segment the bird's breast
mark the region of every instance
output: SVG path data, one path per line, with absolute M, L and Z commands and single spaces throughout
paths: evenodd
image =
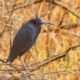
M 34 43 L 35 43 L 38 36 L 41 30 L 41 26 L 37 26 L 33 25 L 35 26 L 31 25 L 30 28 L 31 26 L 31 30 L 30 31 L 33 42 Z

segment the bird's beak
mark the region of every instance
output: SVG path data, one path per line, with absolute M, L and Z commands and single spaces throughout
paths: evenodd
M 55 24 L 42 20 L 41 19 L 41 24 L 48 24 L 53 25 Z

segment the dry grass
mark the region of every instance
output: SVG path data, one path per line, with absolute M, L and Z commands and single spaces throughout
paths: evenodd
M 32 5 L 17 9 L 12 12 L 5 13 L 11 9 L 13 9 L 13 7 L 18 6 L 27 2 L 28 1 L 28 3 L 32 3 L 29 0 L 0 0 L 0 32 L 2 32 L 3 31 L 2 36 L 0 36 L 0 59 L 4 60 L 4 62 L 7 58 L 9 54 L 10 47 L 16 33 L 23 23 L 33 18 L 36 12 L 37 13 L 44 19 L 44 20 L 49 21 L 55 24 L 54 26 L 47 25 L 43 25 L 42 28 L 41 32 L 37 40 L 36 46 L 33 46 L 28 53 L 27 55 L 26 53 L 23 57 L 24 62 L 29 65 L 39 61 L 41 61 L 53 55 L 55 55 L 59 53 L 64 51 L 70 47 L 76 45 L 80 43 L 80 30 L 79 26 L 75 28 L 69 29 L 60 29 L 59 26 L 63 25 L 76 24 L 80 23 L 80 18 L 78 18 L 70 12 L 59 6 L 49 1 L 50 2 L 46 2 L 49 0 L 44 0 L 40 2 L 34 3 L 33 2 Z M 43 67 L 42 67 L 34 72 L 30 73 L 35 75 L 30 76 L 30 80 L 80 80 L 80 48 L 75 48 L 77 49 L 70 50 L 68 54 L 65 57 L 55 61 L 51 62 Z M 12 71 L 0 71 L 0 80 L 23 80 L 27 79 L 25 77 L 26 75 L 24 71 L 20 72 L 20 73 Z M 61 2 L 65 5 L 67 5 L 70 9 L 74 9 L 79 15 L 80 13 L 80 8 L 78 10 L 77 7 L 80 7 L 80 1 L 80 0 L 61 0 Z M 12 63 L 15 64 L 21 65 L 20 61 L 17 59 Z M 4 69 L 3 70 L 6 68 L 5 65 L 0 65 L 0 69 Z M 3 32 L 4 27 L 6 26 L 6 28 Z M 13 69 L 10 67 L 8 67 L 8 69 Z M 34 55 L 29 54 L 29 53 L 31 53 Z M 0 64 L 3 64 L 1 61 Z M 31 0 L 33 1 L 35 0 Z M 17 67 L 19 67 L 18 65 Z M 16 2 L 16 5 L 15 4 Z

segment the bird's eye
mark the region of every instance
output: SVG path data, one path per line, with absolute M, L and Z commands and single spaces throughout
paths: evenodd
M 34 20 L 34 24 L 37 24 L 36 20 L 35 22 Z

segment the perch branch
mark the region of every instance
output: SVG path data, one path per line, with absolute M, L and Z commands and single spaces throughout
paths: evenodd
M 26 67 L 30 68 L 28 67 L 35 67 L 33 66 L 38 65 L 36 67 L 30 70 L 32 72 L 39 69 L 40 68 L 46 65 L 51 62 L 64 57 L 65 55 L 66 57 L 66 54 L 72 49 L 76 49 L 74 48 L 80 47 L 80 43 L 79 45 L 73 46 L 69 48 L 65 51 L 61 53 L 57 54 L 59 55 L 54 55 L 42 61 L 32 64 Z M 20 71 L 24 71 L 26 69 L 20 68 L 19 69 Z M 16 70 L 10 69 L 11 72 L 11 70 L 14 71 L 18 71 Z M 5 69 L 0 69 L 1 70 L 3 71 Z M 10 63 L 10 65 L 8 64 L 10 67 L 11 65 Z M 20 66 L 21 66 L 21 65 L 20 64 Z M 6 69 L 5 70 L 6 72 Z
M 76 49 L 74 48 L 80 47 L 80 44 L 69 48 L 65 51 L 61 53 L 57 54 L 59 55 L 54 55 L 36 64 L 41 64 L 39 65 L 33 69 L 32 68 L 31 72 L 36 70 L 42 67 L 43 66 L 44 66 L 51 62 L 64 57 L 65 55 L 66 57 L 66 54 L 72 49 Z

